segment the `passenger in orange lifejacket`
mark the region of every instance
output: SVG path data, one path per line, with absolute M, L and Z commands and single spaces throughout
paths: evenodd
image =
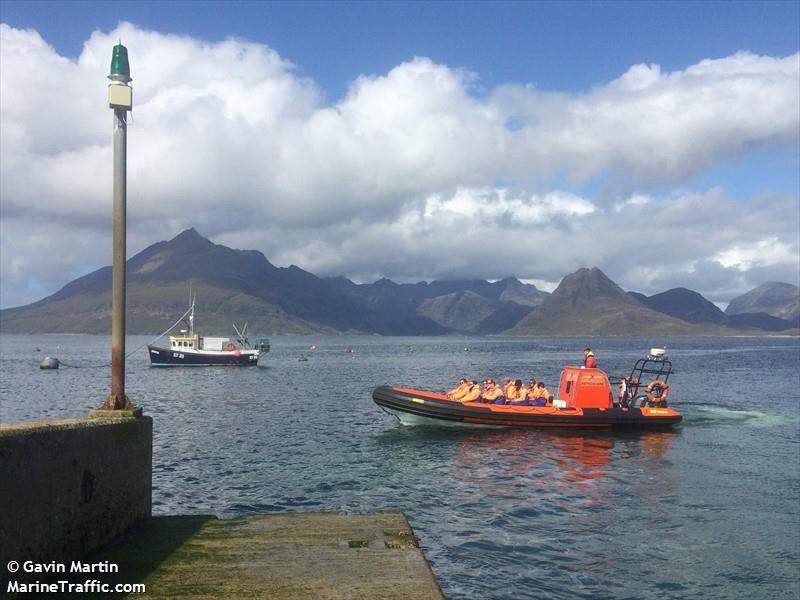
M 552 395 L 546 387 L 543 381 L 539 381 L 537 384 L 537 394 L 539 400 L 543 401 L 541 405 L 548 405 L 552 404 Z
M 466 379 L 462 378 L 459 382 L 458 386 L 447 393 L 448 398 L 454 400 L 459 399 L 464 396 L 467 392 L 469 388 L 469 383 Z
M 597 368 L 597 361 L 595 356 L 590 347 L 585 347 L 584 352 L 585 359 L 584 366 L 587 368 Z
M 505 404 L 506 400 L 501 389 L 493 380 L 489 379 L 484 382 L 484 390 L 481 397 L 483 402 L 494 404 Z
M 527 402 L 527 396 L 528 390 L 522 386 L 522 380 L 515 380 L 507 389 L 506 400 L 507 398 L 507 404 L 514 405 L 525 405 Z
M 481 396 L 482 391 L 481 386 L 474 381 L 470 381 L 470 386 L 467 392 L 463 397 L 459 399 L 462 402 L 473 402 L 478 401 Z
M 517 402 L 525 399 L 525 396 L 522 395 L 522 381 L 518 379 L 508 386 L 507 386 L 505 395 L 510 404 L 512 402 Z
M 505 379 L 502 390 L 504 395 L 507 400 L 513 399 L 509 394 L 513 394 L 514 382 L 510 379 Z
M 538 398 L 537 393 L 537 383 L 535 379 L 531 379 L 528 383 L 526 397 L 526 399 L 530 401 L 534 400 Z
M 541 395 L 547 392 L 543 382 L 536 383 L 533 379 L 530 383 L 530 388 L 527 392 L 526 396 L 518 401 L 512 402 L 509 404 L 521 406 L 545 406 L 547 403 L 547 399 Z

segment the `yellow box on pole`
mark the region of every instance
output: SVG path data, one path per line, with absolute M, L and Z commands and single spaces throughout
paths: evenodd
M 127 85 L 115 83 L 108 86 L 108 94 L 109 108 L 131 110 L 132 108 L 132 88 Z

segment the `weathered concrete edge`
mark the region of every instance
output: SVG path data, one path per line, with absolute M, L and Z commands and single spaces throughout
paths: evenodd
M 403 511 L 389 509 L 372 512 L 341 513 L 328 511 L 255 513 L 229 518 L 219 518 L 213 515 L 162 515 L 143 520 L 124 535 L 87 557 L 90 562 L 105 560 L 118 564 L 124 575 L 113 576 L 112 581 L 146 583 L 148 595 L 157 598 L 239 596 L 290 599 L 315 597 L 342 600 L 357 598 L 384 598 L 395 600 L 441 600 L 445 595 Z M 368 537 L 370 544 L 347 545 L 351 539 L 356 542 Z
M 105 426 L 123 421 L 130 420 L 130 417 L 121 415 L 117 418 L 107 418 L 103 419 L 87 418 L 60 419 L 52 420 L 29 421 L 20 423 L 6 424 L 0 423 L 0 437 L 4 436 L 17 435 L 22 432 L 27 432 L 32 433 L 42 431 L 67 430 L 76 428 L 97 427 Z
M 123 532 L 139 519 L 150 517 L 152 488 L 152 418 L 69 419 L 0 425 L 0 477 L 4 483 L 0 488 L 0 565 L 9 560 L 53 561 L 75 559 L 108 542 Z

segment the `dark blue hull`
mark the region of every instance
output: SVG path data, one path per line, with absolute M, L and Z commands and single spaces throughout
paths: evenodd
M 179 352 L 148 345 L 151 366 L 257 366 L 259 354 L 257 350 L 245 350 L 233 352 L 224 351 L 216 352 Z

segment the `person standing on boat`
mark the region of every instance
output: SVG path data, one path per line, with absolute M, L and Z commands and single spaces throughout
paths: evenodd
M 587 368 L 597 368 L 597 361 L 595 356 L 593 352 L 590 347 L 585 347 L 584 352 L 585 359 L 584 366 Z

